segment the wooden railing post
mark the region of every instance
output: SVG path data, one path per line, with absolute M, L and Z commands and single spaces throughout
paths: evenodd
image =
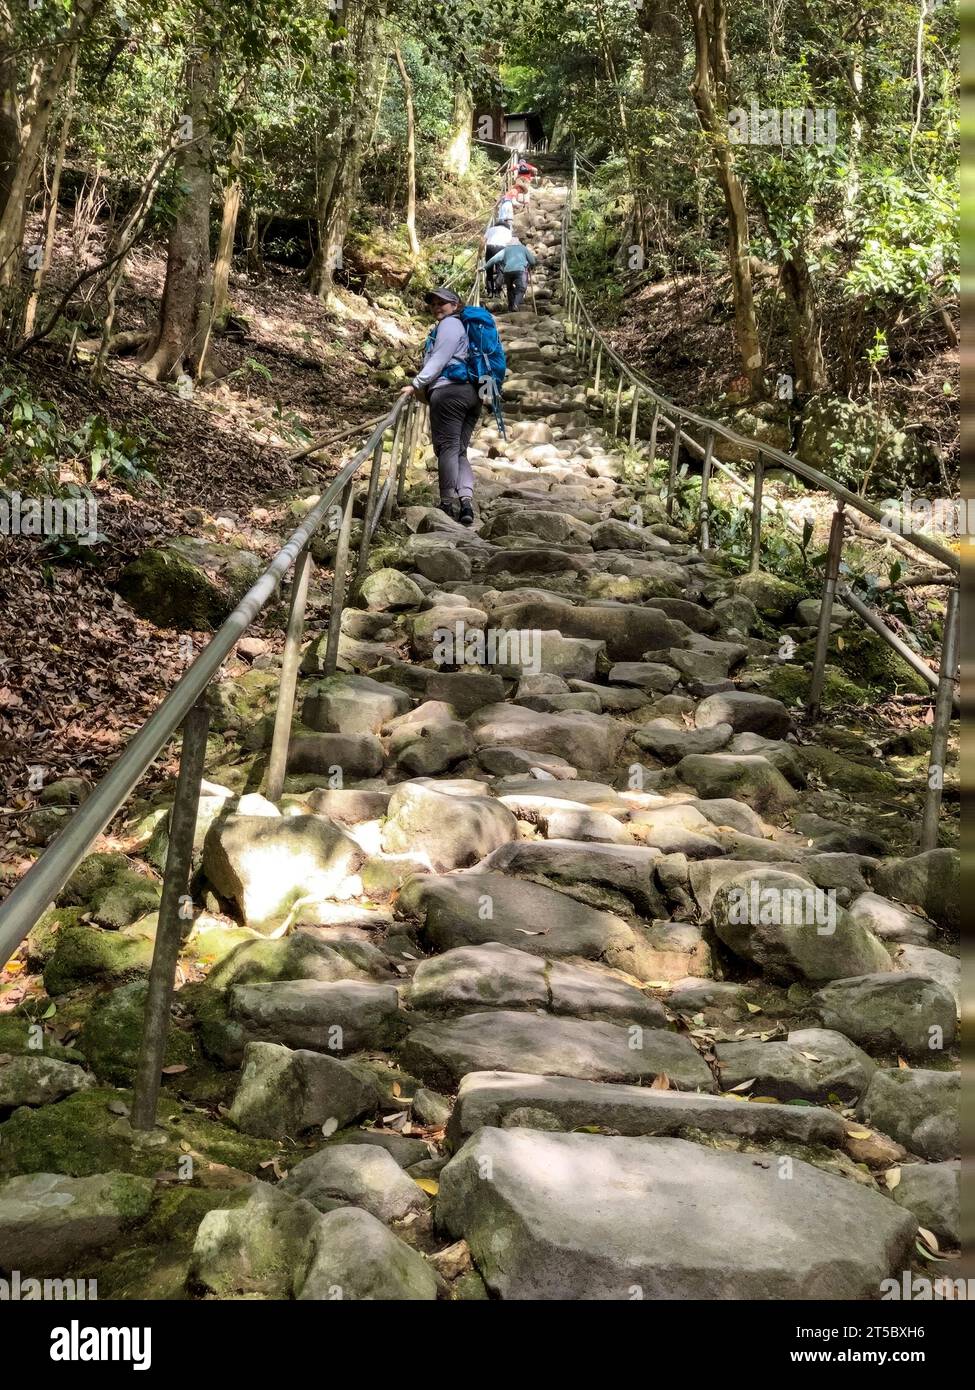
M 702 463 L 700 504 L 699 513 L 699 538 L 701 550 L 708 550 L 710 541 L 709 530 L 709 487 L 712 468 L 714 441 L 714 431 L 708 431 Z
M 337 665 L 341 618 L 345 603 L 351 534 L 353 518 L 354 490 L 351 478 L 347 486 L 342 519 L 339 531 L 333 568 L 333 578 L 326 651 L 322 669 L 326 676 L 335 674 Z
M 760 570 L 761 564 L 762 499 L 763 495 L 764 471 L 764 459 L 760 452 L 756 458 L 753 485 L 753 499 L 751 525 L 750 565 L 749 572 L 754 574 Z
M 283 791 L 286 771 L 303 633 L 308 590 L 312 566 L 309 550 L 306 545 L 298 557 L 293 575 L 290 609 L 280 676 L 274 725 L 264 794 L 271 802 L 278 802 Z
M 810 720 L 815 720 L 819 717 L 830 632 L 831 615 L 841 561 L 845 523 L 844 507 L 841 501 L 834 513 L 831 524 L 826 561 L 826 569 L 819 618 L 815 653 L 806 712 Z
M 629 430 L 629 444 L 632 449 L 636 444 L 640 398 L 640 390 L 638 386 L 634 384 L 632 406 Z
M 170 1010 L 175 984 L 175 973 L 187 908 L 191 908 L 188 892 L 200 793 L 209 729 L 209 711 L 202 698 L 185 718 L 179 771 L 169 827 L 169 843 L 143 1021 L 143 1028 L 131 1114 L 131 1127 L 144 1131 L 153 1129 L 170 1024 Z
M 673 430 L 674 434 L 668 472 L 666 502 L 666 513 L 668 520 L 672 519 L 674 509 L 678 458 L 680 447 L 681 425 L 681 418 L 678 412 L 674 410 Z
M 620 371 L 614 411 L 613 428 L 614 437 L 618 436 L 620 416 L 624 379 L 622 371 Z
M 353 591 L 357 590 L 365 576 L 371 537 L 371 523 L 377 498 L 384 451 L 384 440 L 380 437 L 374 450 L 366 497 L 358 557 L 353 583 Z
M 953 586 L 948 590 L 938 684 L 932 730 L 932 744 L 928 768 L 928 783 L 925 796 L 920 841 L 921 852 L 937 847 L 938 827 L 943 790 L 949 731 L 954 697 L 954 686 L 959 657 L 959 589 Z

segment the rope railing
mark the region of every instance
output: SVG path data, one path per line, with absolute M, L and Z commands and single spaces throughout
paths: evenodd
M 920 531 L 899 538 L 942 564 L 953 578 L 948 590 L 938 672 L 931 669 L 879 617 L 839 582 L 847 508 L 883 525 L 889 518 L 882 508 L 796 456 L 733 430 L 730 426 L 670 401 L 641 373 L 625 362 L 606 341 L 587 308 L 569 265 L 569 237 L 574 200 L 578 186 L 578 158 L 573 156 L 572 178 L 562 218 L 560 272 L 562 297 L 572 343 L 607 417 L 611 411 L 602 385 L 604 368 L 614 367 L 618 379 L 612 415 L 612 431 L 618 437 L 625 382 L 631 387 L 628 443 L 635 448 L 641 407 L 644 402 L 651 408 L 646 489 L 648 496 L 659 430 L 669 431 L 672 441 L 664 494 L 667 516 L 673 517 L 677 488 L 679 455 L 682 447 L 701 460 L 701 487 L 696 533 L 704 550 L 710 542 L 709 485 L 715 469 L 727 475 L 736 487 L 748 491 L 748 484 L 716 456 L 716 445 L 723 440 L 735 446 L 736 454 L 754 455 L 751 493 L 752 503 L 749 573 L 760 572 L 764 479 L 768 466 L 781 468 L 837 499 L 832 521 L 807 709 L 811 721 L 820 716 L 833 603 L 839 592 L 854 613 L 922 676 L 936 693 L 932 745 L 920 836 L 921 850 L 936 847 L 949 723 L 959 703 L 956 692 L 959 646 L 959 556 Z M 696 428 L 704 440 L 693 438 L 690 428 Z

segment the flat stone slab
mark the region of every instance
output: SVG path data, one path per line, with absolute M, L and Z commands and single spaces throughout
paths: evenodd
M 928 1160 L 941 1161 L 958 1156 L 960 1143 L 960 1074 L 954 1071 L 892 1068 L 876 1070 L 858 1110 L 860 1118 L 902 1144 L 912 1152 Z
M 498 943 L 488 943 L 482 946 L 458 948 L 421 962 L 414 975 L 408 999 L 414 1010 L 439 1012 L 489 1008 L 541 1008 L 560 1015 L 596 1019 L 631 1021 L 658 1028 L 667 1026 L 667 1015 L 659 1002 L 600 967 L 545 961 L 542 957 Z
M 612 913 L 600 911 L 552 889 L 495 872 L 472 872 L 447 876 L 420 875 L 406 881 L 399 897 L 399 908 L 422 919 L 422 934 L 427 943 L 439 951 L 494 941 L 552 959 L 574 957 L 597 961 L 641 978 L 655 978 L 643 974 L 643 941 L 624 919 Z
M 509 704 L 493 704 L 479 710 L 467 721 L 479 746 L 509 745 L 532 751 L 553 754 L 564 759 L 576 768 L 587 769 L 605 768 L 614 762 L 623 744 L 625 729 L 610 717 L 583 712 L 548 714 Z
M 450 1088 L 469 1072 L 500 1070 L 526 1071 L 544 1075 L 566 1075 L 594 1081 L 643 1081 L 665 1073 L 677 1088 L 714 1090 L 712 1075 L 698 1052 L 684 1037 L 662 1030 L 504 1010 L 469 1014 L 455 1020 L 424 1025 L 411 1032 L 402 1047 L 403 1066 L 436 1088 Z
M 282 1043 L 293 1048 L 328 1052 L 337 1056 L 365 1047 L 381 1047 L 395 1040 L 402 1030 L 399 1014 L 399 997 L 395 986 L 346 981 L 330 983 L 313 980 L 299 980 L 234 986 L 229 992 L 230 1012 L 241 1022 L 249 1039 Z
M 593 890 L 593 896 L 603 896 L 608 892 L 621 899 L 620 910 L 635 910 L 643 916 L 653 918 L 663 914 L 665 906 L 655 881 L 655 865 L 660 857 L 659 850 L 650 847 L 583 842 L 566 839 L 553 839 L 545 841 L 515 841 L 496 850 L 481 863 L 481 869 L 544 882 L 583 898 L 587 889 Z
M 428 1196 L 405 1173 L 392 1155 L 379 1146 L 355 1144 L 330 1144 L 297 1164 L 276 1190 L 307 1201 L 320 1210 L 327 1212 L 335 1208 L 336 1203 L 360 1207 L 384 1222 L 404 1219 L 410 1214 L 423 1212 L 429 1204 Z
M 494 1293 L 508 1299 L 645 1300 L 840 1300 L 877 1298 L 880 1281 L 900 1269 L 908 1256 L 916 1227 L 915 1219 L 878 1194 L 793 1159 L 791 1180 L 782 1180 L 777 1162 L 757 1163 L 752 1155 L 719 1152 L 678 1139 L 545 1133 L 526 1129 L 483 1128 L 473 1135 L 441 1173 L 436 1218 L 453 1236 L 466 1238 L 483 1279 Z
M 454 1148 L 482 1126 L 504 1126 L 507 1117 L 522 1109 L 548 1112 L 567 1130 L 593 1126 L 627 1135 L 677 1135 L 688 1127 L 708 1133 L 733 1134 L 760 1142 L 781 1140 L 841 1146 L 848 1126 L 837 1113 L 820 1107 L 741 1103 L 735 1099 L 694 1092 L 661 1091 L 639 1086 L 595 1082 L 568 1077 L 494 1071 L 469 1073 L 462 1078 L 446 1134 Z
M 80 1177 L 38 1172 L 17 1176 L 0 1185 L 0 1270 L 18 1270 L 25 1274 L 63 1276 L 71 1261 L 116 1239 L 126 1227 L 146 1216 L 153 1196 L 152 1180 L 119 1171 Z
M 867 1088 L 877 1065 L 868 1055 L 839 1033 L 824 1029 L 806 1029 L 791 1032 L 787 1041 L 767 1041 L 751 1040 L 717 1043 L 715 1053 L 723 1089 L 732 1090 L 747 1081 L 752 1081 L 751 1091 L 756 1095 L 784 1101 L 796 1100 L 825 1102 L 834 1096 L 847 1103 L 857 1103 Z

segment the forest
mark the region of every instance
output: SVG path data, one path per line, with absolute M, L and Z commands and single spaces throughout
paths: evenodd
M 968 530 L 960 447 L 960 18 L 954 0 L 157 0 L 0 0 L 0 1277 L 95 1279 L 106 1299 L 495 1299 L 878 1300 L 911 1279 L 951 1281 L 958 1266 L 959 570 Z M 213 674 L 114 800 L 104 790 L 144 731 L 213 657 Z M 99 1220 L 36 1215 L 80 1198 Z M 754 1249 L 713 1214 L 736 1203 Z

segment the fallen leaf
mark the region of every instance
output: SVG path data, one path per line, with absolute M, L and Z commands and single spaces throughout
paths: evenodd
M 754 1084 L 755 1086 L 756 1078 L 752 1078 L 742 1082 L 735 1086 L 730 1088 L 732 1093 L 748 1091 Z
M 762 1012 L 761 1007 L 753 1004 L 746 1002 L 746 1006 L 747 1010 L 751 1013 L 758 1013 Z
M 886 1171 L 883 1176 L 885 1184 L 889 1190 L 893 1190 L 900 1183 L 901 1177 L 901 1171 L 899 1167 L 895 1167 Z
M 859 1140 L 866 1139 L 872 1137 L 873 1131 L 865 1129 L 848 1129 L 846 1132 L 848 1137 Z
M 933 1232 L 923 1227 L 918 1227 L 918 1236 L 933 1252 L 937 1253 L 940 1249 L 937 1239 Z
M 656 1076 L 648 1089 L 660 1091 L 666 1091 L 671 1089 L 670 1082 L 666 1074 L 662 1073 Z
M 431 1178 L 422 1177 L 414 1179 L 416 1185 L 430 1196 L 436 1196 L 439 1191 L 439 1184 L 435 1179 Z
M 185 1064 L 172 1064 L 161 1068 L 161 1074 L 166 1075 L 174 1075 L 186 1072 L 189 1067 Z

